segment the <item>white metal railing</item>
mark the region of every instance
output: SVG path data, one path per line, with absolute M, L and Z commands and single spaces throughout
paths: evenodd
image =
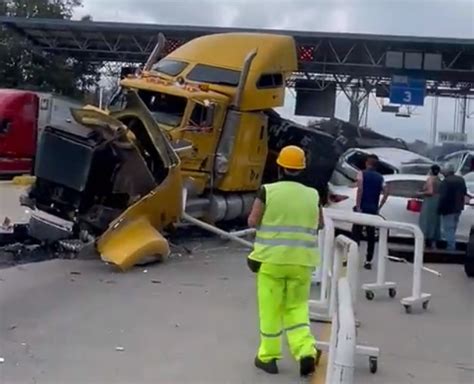
M 352 289 L 347 278 L 343 277 L 338 280 L 335 297 L 337 304 L 333 317 L 330 344 L 329 345 L 328 364 L 326 374 L 326 384 L 352 384 L 354 376 L 356 345 L 356 326 L 354 312 L 352 304 Z
M 311 319 L 316 321 L 331 322 L 336 306 L 336 293 L 337 282 L 340 276 L 342 267 L 343 260 L 346 260 L 348 265 L 347 272 L 354 305 L 357 300 L 357 293 L 359 281 L 359 253 L 357 244 L 352 240 L 346 236 L 340 235 L 331 241 L 330 237 L 325 234 L 323 244 L 322 270 L 321 295 L 320 300 L 310 300 L 311 315 Z M 332 220 L 328 220 L 326 224 L 332 234 L 332 229 L 334 228 L 334 224 Z M 327 253 L 334 251 L 334 256 L 328 255 Z M 324 279 L 328 288 L 324 289 Z M 328 242 L 333 244 L 328 246 Z
M 354 355 L 363 355 L 369 358 L 370 369 L 374 374 L 377 369 L 377 360 L 380 352 L 379 348 L 360 345 L 356 345 L 356 322 L 355 305 L 357 301 L 357 295 L 359 288 L 359 276 L 360 258 L 358 244 L 346 236 L 340 235 L 333 240 L 334 257 L 325 258 L 333 263 L 326 262 L 326 266 L 330 266 L 322 269 L 330 280 L 330 285 L 328 289 L 329 301 L 328 299 L 327 313 L 316 313 L 312 311 L 315 303 L 321 302 L 310 300 L 309 304 L 311 309 L 310 316 L 312 320 L 332 322 L 331 338 L 328 342 L 318 341 L 317 345 L 318 351 L 329 351 L 329 357 L 326 383 L 335 384 L 352 384 L 354 365 Z M 342 260 L 347 260 L 347 276 L 341 278 Z M 334 222 L 329 217 L 325 223 L 326 228 L 334 228 Z M 325 245 L 330 239 L 325 237 Z M 341 288 L 341 284 L 346 287 Z
M 422 232 L 417 225 L 392 221 L 387 221 L 379 216 L 370 215 L 359 213 L 335 210 L 336 209 L 324 209 L 325 225 L 334 225 L 333 221 L 341 221 L 359 225 L 372 226 L 380 229 L 379 238 L 379 243 L 377 259 L 377 279 L 375 283 L 365 284 L 361 287 L 366 293 L 367 299 L 373 299 L 376 291 L 387 290 L 391 297 L 395 297 L 397 285 L 395 282 L 386 281 L 386 259 L 389 258 L 388 249 L 388 229 L 395 229 L 407 232 L 412 234 L 415 240 L 414 255 L 413 273 L 412 296 L 401 299 L 401 303 L 405 308 L 407 313 L 411 312 L 412 306 L 418 304 L 422 304 L 423 308 L 426 309 L 431 298 L 431 294 L 421 292 L 421 273 L 423 269 L 431 271 L 423 267 L 424 245 L 424 237 Z M 329 232 L 325 233 L 325 246 L 324 253 L 328 250 L 327 242 L 335 242 L 330 240 L 333 235 L 333 228 L 329 228 Z M 331 252 L 324 254 L 324 261 L 329 260 L 325 267 L 323 261 L 323 268 L 327 269 L 331 256 Z M 326 298 L 329 296 L 327 291 L 320 294 Z

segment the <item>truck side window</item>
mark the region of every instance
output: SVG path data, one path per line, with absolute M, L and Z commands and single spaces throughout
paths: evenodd
M 8 119 L 0 119 L 0 135 L 7 135 L 11 128 L 11 121 Z
M 257 88 L 261 89 L 272 88 L 278 88 L 282 86 L 283 84 L 283 78 L 282 74 L 278 73 L 273 73 L 275 74 L 262 74 L 257 83 Z
M 211 108 L 209 108 L 200 104 L 195 104 L 193 111 L 190 118 L 190 122 L 192 125 L 201 126 L 199 127 L 212 125 L 213 115 Z

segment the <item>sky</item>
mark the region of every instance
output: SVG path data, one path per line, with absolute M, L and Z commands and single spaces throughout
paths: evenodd
M 425 36 L 443 37 L 474 38 L 474 0 L 83 0 L 84 6 L 76 12 L 76 18 L 89 13 L 96 21 L 114 21 L 163 24 L 262 28 L 296 30 Z M 417 108 L 411 118 L 402 118 L 381 112 L 377 102 L 372 96 L 369 105 L 368 126 L 379 132 L 410 141 L 417 139 L 429 141 L 432 112 L 431 106 L 432 102 L 431 98 L 426 98 L 424 107 Z M 452 131 L 454 126 L 455 102 L 450 99 L 441 98 L 439 102 L 438 117 L 438 131 Z M 338 99 L 336 109 L 336 116 L 347 121 L 349 114 L 349 103 L 342 94 Z M 471 100 L 469 112 L 472 116 L 467 121 L 467 130 L 470 142 L 474 142 L 474 100 Z M 294 106 L 294 94 L 288 91 L 285 106 L 281 111 L 286 117 L 292 117 Z M 308 119 L 299 117 L 298 121 L 304 122 Z

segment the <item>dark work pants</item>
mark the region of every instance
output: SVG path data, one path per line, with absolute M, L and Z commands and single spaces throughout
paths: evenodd
M 368 245 L 367 250 L 366 261 L 370 262 L 373 260 L 375 245 L 375 227 L 371 226 L 366 226 L 367 238 Z M 352 236 L 353 240 L 357 242 L 357 244 L 360 244 L 360 242 L 362 235 L 363 227 L 365 226 L 359 225 L 353 225 L 352 232 Z

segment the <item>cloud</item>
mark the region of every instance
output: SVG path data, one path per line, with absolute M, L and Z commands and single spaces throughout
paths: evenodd
M 294 30 L 429 36 L 468 38 L 474 38 L 474 0 L 469 0 L 84 0 L 84 7 L 77 12 L 76 18 L 86 14 L 92 15 L 95 20 L 165 24 L 263 28 Z M 431 124 L 431 101 L 427 98 L 424 108 L 419 108 L 416 115 L 408 119 L 398 118 L 379 111 L 376 103 L 371 101 L 369 113 L 369 125 L 378 131 L 410 140 L 428 138 Z M 454 100 L 442 99 L 439 106 L 439 130 L 452 130 L 454 118 Z M 337 104 L 337 116 L 347 120 L 349 115 L 347 98 L 339 97 Z M 292 116 L 294 101 L 290 95 L 283 110 L 285 115 Z M 470 140 L 474 143 L 474 118 L 467 120 L 467 128 L 471 135 Z M 299 121 L 308 120 L 300 117 Z
M 470 0 L 84 0 L 84 6 L 80 14 L 90 13 L 97 20 L 110 20 L 187 25 L 202 25 L 248 27 L 347 32 L 457 37 L 474 37 L 474 2 Z

